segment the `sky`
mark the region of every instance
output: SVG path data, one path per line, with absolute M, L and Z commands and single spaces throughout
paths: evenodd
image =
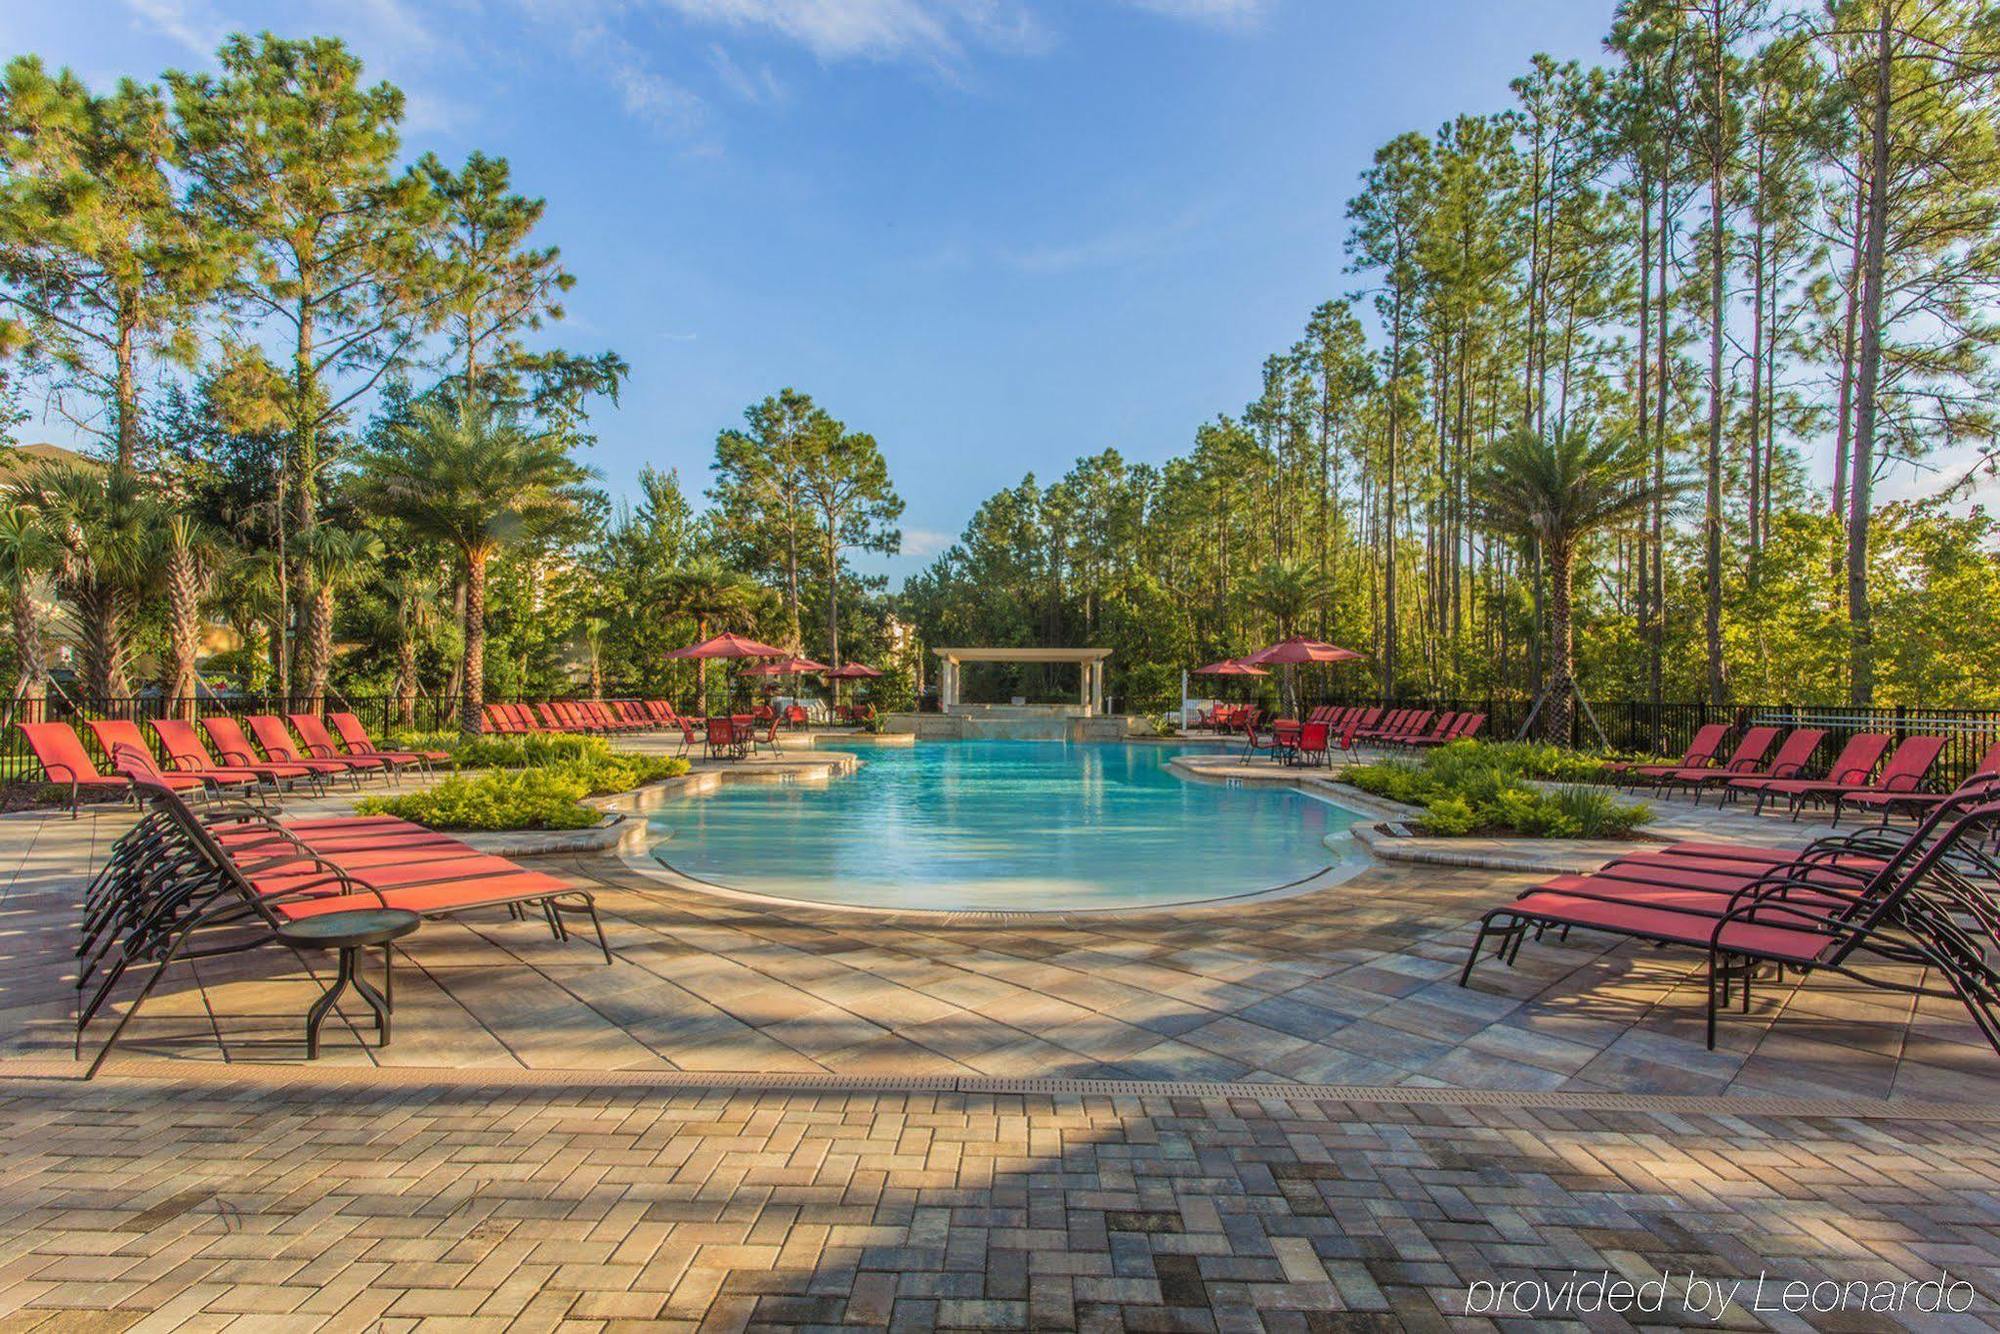
M 591 462 L 614 497 L 633 494 L 641 465 L 675 469 L 694 497 L 707 485 L 715 438 L 759 398 L 791 385 L 880 443 L 906 507 L 902 556 L 862 563 L 900 579 L 953 542 L 979 501 L 1031 471 L 1048 481 L 1079 456 L 1114 446 L 1130 460 L 1161 461 L 1190 447 L 1196 425 L 1255 397 L 1262 358 L 1293 343 L 1313 306 L 1357 285 L 1341 271 L 1345 205 L 1376 147 L 1398 133 L 1508 104 L 1508 83 L 1536 52 L 1596 60 L 1611 0 L 284 0 L 14 0 L 0 7 L 0 57 L 31 51 L 102 86 L 121 76 L 210 68 L 218 39 L 234 30 L 337 35 L 409 97 L 404 150 L 459 160 L 475 148 L 511 160 L 517 188 L 549 202 L 538 243 L 559 245 L 577 284 L 548 342 L 582 352 L 616 349 L 633 367 L 621 404 L 597 411 Z

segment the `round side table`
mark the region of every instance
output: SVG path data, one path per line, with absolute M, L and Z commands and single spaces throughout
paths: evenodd
M 278 941 L 295 949 L 338 950 L 336 981 L 308 1011 L 306 1041 L 308 1060 L 317 1059 L 321 1024 L 350 983 L 373 1011 L 381 1045 L 386 1047 L 390 1040 L 390 1015 L 393 1005 L 392 942 L 415 932 L 422 922 L 418 913 L 400 909 L 381 908 L 333 912 L 289 922 L 278 929 Z M 384 990 L 379 992 L 359 973 L 360 951 L 374 945 L 384 945 L 385 977 Z

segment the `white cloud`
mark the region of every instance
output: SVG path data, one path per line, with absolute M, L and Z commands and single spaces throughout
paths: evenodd
M 1073 241 L 1044 244 L 1004 255 L 1007 262 L 1024 273 L 1040 275 L 1068 273 L 1079 269 L 1118 265 L 1173 254 L 1186 248 L 1217 211 L 1213 204 L 1187 209 L 1178 215 L 1131 224 Z
M 1177 19 L 1222 24 L 1244 24 L 1260 19 L 1267 8 L 1267 0 L 1122 0 L 1129 6 Z
M 936 556 L 951 546 L 956 540 L 954 535 L 943 531 L 923 528 L 909 527 L 902 530 L 901 556 L 921 559 Z
M 616 93 L 625 112 L 668 137 L 687 140 L 694 139 L 706 118 L 706 106 L 698 95 L 651 68 L 643 52 L 626 39 L 601 23 L 580 24 L 571 31 L 570 46 L 574 56 L 594 67 Z
M 761 105 L 783 103 L 787 98 L 787 90 L 768 65 L 758 63 L 754 69 L 747 68 L 732 57 L 720 43 L 710 45 L 709 64 L 725 88 L 744 102 Z
M 909 59 L 940 66 L 956 64 L 972 46 L 1026 52 L 1040 50 L 1045 41 L 1040 23 L 1022 0 L 653 0 L 654 4 L 687 20 L 743 30 L 759 30 L 793 40 L 824 61 L 858 58 L 885 61 Z
M 126 7 L 138 18 L 191 53 L 205 60 L 212 57 L 223 39 L 236 25 L 216 14 L 205 4 L 198 2 L 191 4 L 184 0 L 125 0 Z

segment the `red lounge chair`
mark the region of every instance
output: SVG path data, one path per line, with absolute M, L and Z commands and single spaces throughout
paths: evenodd
M 123 773 L 108 775 L 100 773 L 74 730 L 66 723 L 33 722 L 17 724 L 41 767 L 48 782 L 68 789 L 67 804 L 73 818 L 77 815 L 80 794 L 85 791 L 111 792 L 122 798 L 131 795 L 131 779 Z
M 358 716 L 350 712 L 336 712 L 328 715 L 328 720 L 338 733 L 348 753 L 355 755 L 379 755 L 397 762 L 416 765 L 428 771 L 429 765 L 450 762 L 453 757 L 447 752 L 434 750 L 412 751 L 400 750 L 386 751 L 377 747 Z
M 483 706 L 484 724 L 483 731 L 489 734 L 502 735 L 511 735 L 518 734 L 526 730 L 507 706 L 496 703 L 489 703 Z
M 276 763 L 217 764 L 204 745 L 194 724 L 185 720 L 157 719 L 151 724 L 167 756 L 170 768 L 176 771 L 197 774 L 249 775 L 275 785 L 294 786 L 299 779 L 307 780 L 317 792 L 324 789 L 319 775 L 306 766 Z
M 1414 738 L 1408 744 L 1422 748 L 1438 746 L 1454 741 L 1473 738 L 1485 724 L 1488 715 L 1468 712 L 1459 714 L 1450 727 L 1442 735 Z
M 398 769 L 405 766 L 382 755 L 345 755 L 317 715 L 299 713 L 287 714 L 292 727 L 302 740 L 308 757 L 323 760 L 348 762 L 358 770 L 383 772 L 393 779 Z M 260 729 L 257 735 L 269 753 L 271 745 Z M 252 727 L 256 728 L 256 720 L 252 718 Z
M 1842 794 L 1841 804 L 1859 809 L 1879 812 L 1884 825 L 1893 815 L 1902 814 L 1920 818 L 1940 804 L 1961 796 L 1984 780 L 2000 777 L 2000 742 L 1996 742 L 1987 751 L 1970 774 L 1951 793 L 1871 790 Z
M 258 754 L 236 719 L 224 716 L 214 716 L 201 719 L 201 726 L 207 733 L 215 754 L 221 758 L 224 766 L 251 769 L 266 761 Z M 354 782 L 353 771 L 343 764 L 301 759 L 269 762 L 283 763 L 293 768 L 301 768 L 318 777 L 333 775 L 345 776 Z
M 324 775 L 342 775 L 359 787 L 359 768 L 347 761 L 305 756 L 293 741 L 281 720 L 272 715 L 249 716 L 244 720 L 272 762 L 303 764 Z M 249 753 L 249 743 L 236 719 L 204 718 L 203 723 L 219 753 L 229 762 L 235 763 L 234 753 Z
M 1607 762 L 1604 766 L 1606 774 L 1625 775 L 1635 783 L 1641 778 L 1650 779 L 1659 773 L 1709 767 L 1720 749 L 1730 729 L 1727 724 L 1704 724 L 1697 730 L 1679 761 L 1668 764 L 1616 761 Z
M 1904 739 L 1890 756 L 1881 772 L 1865 790 L 1860 792 L 1845 786 L 1829 792 L 1808 792 L 1800 800 L 1816 802 L 1830 800 L 1833 807 L 1833 824 L 1837 826 L 1845 805 L 1854 797 L 1862 795 L 1877 796 L 1913 792 L 1920 787 L 1945 747 L 1946 739 L 1938 736 L 1912 736 Z
M 1892 990 L 1922 990 L 1929 984 L 1861 974 L 1854 968 L 1857 954 L 1934 968 L 1948 981 L 1990 1043 L 2000 1052 L 2000 1023 L 1994 1013 L 2000 975 L 1954 913 L 1969 906 L 1955 887 L 1963 878 L 1953 863 L 2000 827 L 2000 806 L 1990 779 L 1983 790 L 1952 805 L 1940 806 L 1913 836 L 1860 877 L 1850 869 L 1800 860 L 1751 872 L 1680 873 L 1669 881 L 1624 881 L 1608 875 L 1560 877 L 1487 914 L 1460 976 L 1465 985 L 1487 939 L 1499 937 L 1498 953 L 1512 962 L 1528 930 L 1580 927 L 1708 952 L 1707 1020 L 1709 1046 L 1713 1046 L 1718 990 L 1725 1005 L 1733 981 L 1745 985 L 1744 1010 L 1755 963 L 1774 962 L 1805 972 L 1826 968 Z
M 87 724 L 117 771 L 138 782 L 148 782 L 177 791 L 212 793 L 226 788 L 240 791 L 257 786 L 260 780 L 256 774 L 211 770 L 195 773 L 162 770 L 136 723 L 129 720 L 89 719 Z
M 1701 791 L 1708 785 L 1721 785 L 1731 777 L 1758 775 L 1766 753 L 1776 739 L 1780 729 L 1768 726 L 1753 726 L 1746 730 L 1727 760 L 1720 766 L 1697 766 L 1666 771 L 1648 770 L 1655 789 L 1683 786 L 1693 789 L 1698 804 Z M 1813 732 L 1811 745 L 1800 758 L 1808 757 L 1822 733 Z
M 1821 779 L 1758 777 L 1732 779 L 1726 790 L 1730 792 L 1756 792 L 1757 798 L 1756 813 L 1760 814 L 1768 798 L 1782 795 L 1790 801 L 1790 813 L 1795 821 L 1805 799 L 1846 789 L 1867 787 L 1869 777 L 1888 746 L 1890 738 L 1886 734 L 1858 733 L 1851 737 Z

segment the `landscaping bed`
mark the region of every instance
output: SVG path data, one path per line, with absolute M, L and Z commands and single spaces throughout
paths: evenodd
M 388 814 L 441 830 L 575 830 L 597 825 L 604 813 L 584 803 L 586 798 L 627 791 L 688 773 L 687 759 L 616 753 L 601 738 L 560 735 L 445 739 L 445 747 L 462 766 L 484 768 L 482 773 L 453 775 L 424 790 L 404 794 L 363 797 L 354 807 L 359 814 Z
M 1618 839 L 1648 823 L 1652 811 L 1645 804 L 1619 801 L 1610 791 L 1581 785 L 1600 770 L 1600 759 L 1546 745 L 1465 741 L 1442 746 L 1417 759 L 1348 766 L 1340 781 L 1371 794 L 1425 810 L 1415 824 L 1420 832 L 1435 837 L 1517 837 L 1573 839 Z M 1550 789 L 1539 785 L 1550 782 L 1564 785 Z

